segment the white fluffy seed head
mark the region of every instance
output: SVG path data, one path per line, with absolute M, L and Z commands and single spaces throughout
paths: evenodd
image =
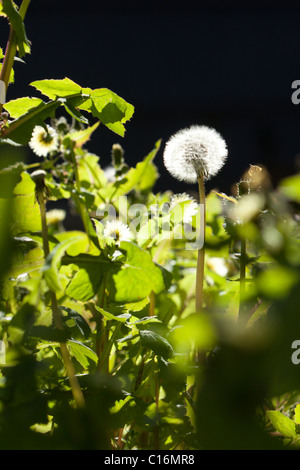
M 170 174 L 181 181 L 189 183 L 195 183 L 200 175 L 203 175 L 206 180 L 217 174 L 224 164 L 228 153 L 226 143 L 219 133 L 214 129 L 204 126 L 195 125 L 188 128 L 180 130 L 169 139 L 166 144 L 163 157 L 165 165 Z

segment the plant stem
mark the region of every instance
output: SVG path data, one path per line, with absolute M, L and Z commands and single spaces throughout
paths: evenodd
M 10 30 L 9 37 L 6 48 L 5 55 L 0 74 L 0 80 L 4 82 L 6 91 L 8 87 L 10 74 L 12 69 L 17 48 L 17 39 L 16 34 L 14 30 L 10 24 Z M 19 9 L 19 13 L 22 19 L 24 20 L 26 12 L 29 6 L 30 0 L 23 0 L 23 1 Z M 2 112 L 3 106 L 0 102 L 0 115 Z
M 244 300 L 245 290 L 246 268 L 246 239 L 241 237 L 240 263 L 240 280 L 239 311 L 239 320 L 243 320 L 242 319 L 244 311 Z
M 204 269 L 205 263 L 205 228 L 206 218 L 205 195 L 204 178 L 202 174 L 198 178 L 199 197 L 200 211 L 200 228 L 199 239 L 201 246 L 198 250 L 197 262 L 196 285 L 196 311 L 199 312 L 202 310 L 203 300 Z
M 151 291 L 150 296 L 149 313 L 150 318 L 151 316 L 155 316 L 155 293 L 152 291 Z
M 159 450 L 159 398 L 160 386 L 159 381 L 158 370 L 155 375 L 155 396 L 156 416 L 156 424 L 154 430 L 154 446 L 155 450 Z
M 65 342 L 60 342 L 60 348 L 63 361 L 69 380 L 74 400 L 78 408 L 84 408 L 85 404 L 84 398 L 77 379 L 74 367 Z M 36 194 L 40 209 L 44 255 L 45 259 L 49 254 L 49 247 L 48 230 L 46 218 L 46 210 L 43 189 L 38 187 Z M 63 323 L 57 300 L 56 295 L 53 291 L 50 291 L 51 307 L 52 308 L 53 322 L 56 328 L 63 330 Z

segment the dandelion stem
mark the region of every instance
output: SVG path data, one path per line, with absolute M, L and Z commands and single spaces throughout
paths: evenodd
M 244 309 L 244 300 L 245 290 L 246 268 L 246 240 L 245 238 L 241 238 L 241 242 L 240 261 L 240 285 L 239 306 L 239 320 L 241 320 L 243 315 Z
M 205 196 L 204 177 L 202 175 L 198 177 L 199 198 L 200 212 L 200 227 L 199 240 L 201 244 L 201 248 L 198 249 L 197 263 L 196 284 L 196 311 L 198 312 L 202 310 L 203 300 L 204 269 L 205 261 L 205 245 L 204 247 L 205 239 L 205 225 L 206 219 Z
M 85 401 L 76 376 L 74 367 L 65 342 L 60 342 L 60 348 L 63 361 L 69 380 L 74 400 L 78 408 L 83 408 L 85 405 Z M 46 217 L 46 210 L 44 193 L 43 188 L 40 184 L 36 184 L 36 194 L 40 209 L 41 221 L 44 256 L 45 258 L 50 254 L 47 222 Z M 56 328 L 63 330 L 63 324 L 55 292 L 50 291 L 51 306 L 53 318 L 53 322 Z

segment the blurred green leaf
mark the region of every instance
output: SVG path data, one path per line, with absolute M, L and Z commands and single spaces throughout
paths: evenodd
M 283 179 L 280 183 L 279 186 L 280 191 L 288 198 L 294 201 L 300 202 L 300 174 L 297 174 Z
M 41 222 L 39 206 L 35 194 L 35 184 L 28 173 L 24 172 L 21 175 L 21 181 L 14 187 L 14 197 L 12 202 L 13 206 L 12 216 L 10 222 L 10 230 L 12 235 L 15 236 L 22 233 L 41 231 Z
M 277 265 L 275 265 L 259 273 L 256 278 L 256 285 L 259 291 L 269 298 L 278 299 L 286 297 L 294 286 L 299 282 L 299 275 L 296 270 L 292 269 L 293 268 Z
M 267 414 L 272 424 L 276 430 L 277 431 L 285 437 L 295 439 L 297 438 L 296 427 L 296 425 L 294 421 L 289 418 L 279 411 L 277 410 L 268 410 Z

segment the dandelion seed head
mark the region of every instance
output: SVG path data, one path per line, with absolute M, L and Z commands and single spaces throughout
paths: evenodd
M 37 156 L 42 157 L 46 157 L 50 152 L 59 150 L 59 142 L 58 133 L 51 126 L 47 125 L 47 131 L 41 126 L 36 126 L 33 130 L 31 139 L 29 143 L 30 147 Z
M 195 125 L 179 131 L 169 138 L 166 144 L 163 157 L 165 165 L 170 174 L 179 180 L 189 183 L 195 183 L 200 175 L 203 175 L 206 180 L 217 174 L 224 164 L 228 153 L 226 143 L 219 133 L 214 129 L 204 126 Z
M 113 219 L 115 220 L 108 221 L 105 226 L 104 229 L 103 233 L 105 237 L 108 237 L 114 239 L 116 243 L 118 243 L 122 241 L 128 241 L 132 240 L 132 234 L 129 228 L 126 224 L 121 221 L 117 219 Z

